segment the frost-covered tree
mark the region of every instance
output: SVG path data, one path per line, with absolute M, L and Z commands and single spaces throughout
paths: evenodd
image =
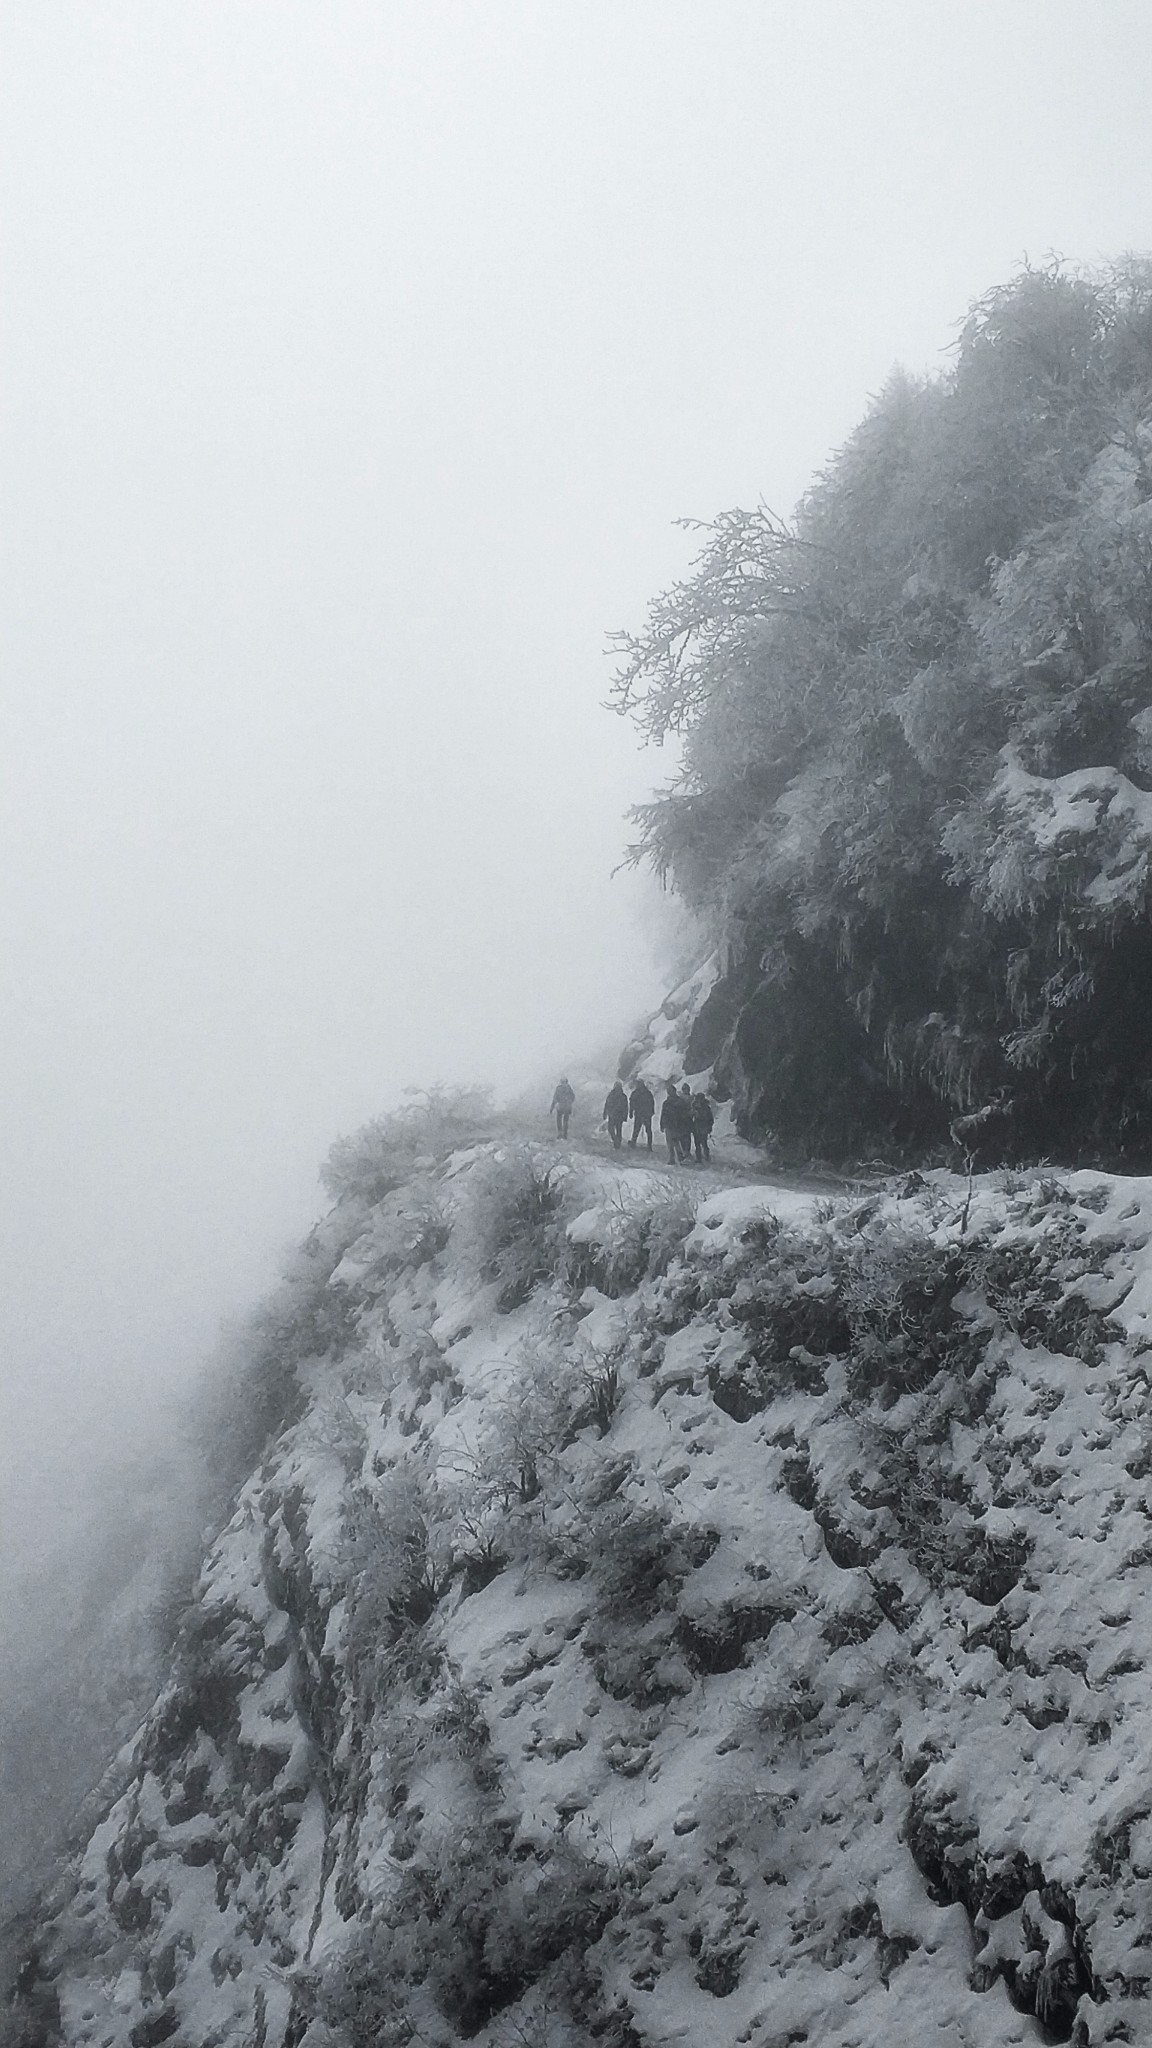
M 728 969 L 701 1018 L 689 1063 L 715 1062 L 746 1130 L 773 1133 L 790 1148 L 839 1153 L 946 1141 L 950 1125 L 993 1104 L 1002 1149 L 1137 1155 L 1152 1150 L 1152 950 L 1148 930 L 1152 789 L 1152 261 L 1131 259 L 1102 275 L 1028 269 L 971 309 L 947 373 L 924 381 L 896 374 L 787 525 L 763 510 L 727 512 L 709 526 L 693 574 L 655 602 L 643 632 L 618 636 L 617 704 L 656 742 L 678 735 L 681 764 L 672 782 L 639 812 L 635 859 L 648 859 L 712 926 L 725 946 Z

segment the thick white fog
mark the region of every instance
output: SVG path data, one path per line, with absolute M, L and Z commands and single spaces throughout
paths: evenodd
M 898 359 L 917 370 L 939 363 L 970 298 L 1053 249 L 1088 261 L 1152 242 L 1152 43 L 1144 1 L 814 0 L 799 9 L 757 0 L 451 0 L 5 0 L 0 7 L 4 532 L 0 1080 L 5 1569 L 27 1579 L 111 1489 L 120 1448 L 169 1434 L 171 1403 L 227 1313 L 258 1296 L 321 1204 L 315 1170 L 330 1142 L 423 1080 L 483 1078 L 516 1090 L 590 1048 L 614 1040 L 658 996 L 673 923 L 653 884 L 611 874 L 629 834 L 624 814 L 664 772 L 604 708 L 605 638 L 687 565 L 693 542 L 673 521 L 761 498 L 785 512 Z

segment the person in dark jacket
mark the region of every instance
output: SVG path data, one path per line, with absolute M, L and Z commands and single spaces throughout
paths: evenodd
M 684 1123 L 681 1143 L 684 1162 L 689 1163 L 692 1158 L 693 1132 L 692 1125 L 692 1092 L 689 1082 L 684 1082 L 681 1086 L 679 1092 L 684 1114 Z
M 631 1148 L 636 1148 L 641 1133 L 646 1133 L 647 1149 L 651 1152 L 653 1144 L 652 1122 L 655 1110 L 655 1099 L 651 1090 L 641 1078 L 634 1084 L 629 1104 L 629 1112 L 633 1121 L 633 1128 L 629 1143 Z
M 667 1092 L 661 1107 L 660 1127 L 666 1138 L 670 1163 L 677 1164 L 688 1159 L 691 1149 L 691 1134 L 690 1111 L 688 1105 L 678 1091 L 674 1082 L 670 1080 L 667 1085 Z
M 678 1144 L 682 1163 L 691 1161 L 692 1151 L 691 1107 L 691 1090 L 685 1082 L 678 1093 L 679 1112 Z
M 605 1101 L 603 1114 L 606 1122 L 614 1149 L 621 1149 L 623 1125 L 628 1113 L 628 1098 L 621 1083 L 617 1080 Z
M 696 1161 L 707 1163 L 710 1159 L 709 1140 L 714 1124 L 714 1113 L 706 1095 L 699 1091 L 691 1095 L 690 1108 L 691 1131 L 695 1149 Z
M 567 1138 L 570 1115 L 575 1102 L 575 1094 L 566 1077 L 562 1077 L 554 1092 L 551 1105 L 551 1112 L 555 1114 L 558 1137 Z

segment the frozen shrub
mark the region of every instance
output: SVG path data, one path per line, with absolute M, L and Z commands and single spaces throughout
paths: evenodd
M 569 1255 L 569 1276 L 576 1287 L 592 1284 L 612 1299 L 635 1289 L 646 1279 L 664 1275 L 695 1223 L 696 1213 L 692 1191 L 680 1177 L 669 1177 L 659 1188 L 637 1200 L 628 1188 L 605 1201 L 596 1238 L 572 1246 Z
M 551 1426 L 524 1405 L 512 1401 L 495 1406 L 479 1439 L 458 1445 L 442 1477 L 440 1490 L 466 1595 L 480 1590 L 529 1544 L 525 1523 L 541 1490 L 541 1471 L 555 1444 Z
M 563 1575 L 590 1579 L 600 1612 L 611 1621 L 645 1622 L 663 1608 L 670 1609 L 685 1578 L 716 1547 L 714 1533 L 681 1522 L 665 1498 L 644 1497 L 629 1486 L 630 1458 L 599 1461 L 579 1489 L 569 1495 L 566 1514 L 555 1517 L 547 1540 L 551 1562 Z
M 768 1736 L 774 1744 L 799 1738 L 816 1722 L 825 1703 L 824 1678 L 828 1652 L 812 1616 L 801 1614 L 782 1622 L 771 1638 L 769 1650 L 744 1688 L 739 1718 L 748 1735 Z
M 620 1392 L 619 1353 L 584 1346 L 567 1356 L 544 1336 L 522 1343 L 515 1354 L 516 1372 L 507 1387 L 489 1406 L 478 1441 L 456 1453 L 453 1481 L 444 1489 L 453 1517 L 454 1538 L 474 1589 L 511 1557 L 535 1546 L 536 1503 L 557 1475 L 557 1457 L 585 1425 L 607 1432 Z
M 693 1192 L 683 1181 L 671 1180 L 666 1192 L 645 1207 L 645 1243 L 648 1278 L 658 1278 L 666 1273 L 696 1221 L 696 1205 Z
M 782 1226 L 775 1217 L 755 1218 L 723 1260 L 689 1261 L 669 1277 L 659 1297 L 658 1328 L 671 1331 L 715 1303 L 725 1303 L 725 1319 L 746 1334 L 746 1348 L 708 1370 L 716 1403 L 740 1422 L 762 1411 L 776 1395 L 794 1390 L 819 1392 L 826 1383 L 826 1360 L 847 1360 L 849 1390 L 858 1400 L 878 1396 L 888 1406 L 907 1390 L 924 1387 L 942 1367 L 968 1380 L 982 1349 L 970 1317 L 957 1307 L 957 1297 L 970 1284 L 974 1260 L 972 1247 L 937 1244 L 928 1232 L 895 1225 L 870 1207 L 862 1211 L 827 1210 L 806 1225 Z
M 379 1930 L 358 1930 L 346 1948 L 312 1980 L 299 1979 L 297 1988 L 306 2009 L 313 2007 L 323 2023 L 352 2048 L 407 2048 L 415 2040 L 404 1986 L 393 1970 L 387 1942 Z
M 376 1203 L 407 1179 L 420 1160 L 441 1158 L 488 1135 L 495 1121 L 491 1092 L 488 1088 L 435 1086 L 426 1090 L 409 1090 L 403 1108 L 371 1120 L 354 1134 L 336 1140 L 321 1171 L 322 1184 L 336 1202 Z
M 603 1438 L 609 1431 L 621 1394 L 622 1345 L 600 1348 L 577 1338 L 569 1350 L 561 1349 L 554 1332 L 523 1343 L 516 1353 L 517 1372 L 488 1408 L 478 1439 L 456 1451 L 452 1481 L 443 1489 L 453 1517 L 454 1540 L 474 1591 L 515 1555 L 538 1554 L 543 1527 L 546 1557 L 568 1576 L 586 1571 L 598 1543 L 589 1534 L 595 1484 L 572 1491 L 562 1454 L 584 1431 L 594 1427 Z M 605 1499 L 629 1464 L 626 1460 L 600 1497 Z
M 349 1478 L 357 1476 L 363 1468 L 367 1445 L 367 1432 L 362 1418 L 353 1412 L 345 1395 L 333 1393 L 318 1402 L 302 1426 L 301 1441 L 327 1452 L 339 1460 Z
M 958 1585 L 981 1604 L 994 1605 L 1018 1580 L 1027 1556 L 1027 1544 L 1011 1539 L 990 1540 L 980 1525 L 980 1507 L 945 1455 L 944 1444 L 951 1422 L 951 1405 L 946 1398 L 927 1400 L 915 1422 L 892 1431 L 865 1422 L 865 1439 L 872 1448 L 881 1483 L 873 1498 L 890 1512 L 900 1540 L 918 1569 L 932 1586 Z
M 843 1241 L 829 1227 L 784 1228 L 774 1216 L 753 1218 L 736 1247 L 721 1262 L 713 1261 L 703 1273 L 694 1261 L 672 1275 L 665 1286 L 661 1328 L 675 1328 L 715 1300 L 725 1302 L 727 1318 L 747 1336 L 742 1354 L 708 1370 L 716 1404 L 741 1422 L 762 1411 L 776 1394 L 794 1389 L 816 1390 L 823 1385 L 823 1360 L 844 1353 L 850 1340 L 841 1289 L 846 1256 Z
M 850 1341 L 849 1386 L 856 1394 L 878 1389 L 886 1400 L 894 1400 L 905 1390 L 923 1387 L 946 1361 L 958 1371 L 972 1365 L 980 1350 L 979 1340 L 955 1306 L 955 1298 L 967 1279 L 969 1257 L 956 1245 L 939 1246 L 925 1233 L 898 1231 L 886 1225 L 873 1229 L 850 1254 L 843 1277 L 842 1294 Z
M 752 1220 L 728 1266 L 726 1276 L 733 1319 L 749 1331 L 754 1355 L 760 1363 L 784 1364 L 797 1346 L 819 1358 L 844 1351 L 848 1333 L 841 1293 L 845 1255 L 842 1241 L 830 1227 L 784 1228 L 772 1217 Z
M 577 1392 L 563 1361 L 545 1345 L 527 1344 L 519 1350 L 520 1371 L 495 1407 L 483 1442 L 483 1463 L 507 1506 L 514 1500 L 530 1502 L 539 1494 L 546 1465 L 571 1436 Z
M 1097 1365 L 1106 1343 L 1123 1333 L 1106 1310 L 1089 1305 L 1076 1283 L 1105 1270 L 1109 1259 L 1119 1248 L 1119 1240 L 1096 1238 L 1087 1245 L 1082 1242 L 1082 1224 L 1071 1210 L 1020 1242 L 978 1242 L 972 1250 L 972 1279 L 994 1313 L 1026 1346 L 1041 1346 Z M 1029 1223 L 1044 1216 L 1025 1204 L 1022 1217 Z
M 366 1277 L 377 1290 L 406 1271 L 414 1271 L 427 1264 L 447 1246 L 452 1228 L 437 1186 L 428 1180 L 419 1176 L 385 1196 L 374 1211 L 369 1230 L 356 1244 L 355 1255 L 359 1259 L 363 1250 Z
M 201 1730 L 221 1741 L 235 1726 L 238 1701 L 263 1651 L 258 1631 L 242 1610 L 231 1605 L 207 1605 L 195 1597 L 189 1600 L 176 1627 L 171 1655 L 172 1683 L 162 1696 L 146 1737 L 151 1755 L 162 1760 L 176 1755 Z
M 432 1484 L 414 1468 L 396 1467 L 372 1485 L 361 1484 L 351 1492 L 346 1518 L 344 1566 L 348 1588 L 347 1644 L 351 1664 L 362 1669 L 370 1667 L 406 1633 L 427 1621 L 450 1582 L 453 1566 L 450 1532 Z
M 530 1146 L 504 1147 L 474 1169 L 470 1184 L 470 1224 L 478 1262 L 483 1276 L 498 1283 L 497 1306 L 506 1313 L 522 1305 L 538 1282 L 563 1269 L 566 1250 L 563 1172 Z
M 608 1433 L 621 1393 L 620 1376 L 621 1346 L 604 1351 L 587 1344 L 580 1350 L 576 1362 L 576 1382 L 579 1392 L 573 1427 L 579 1428 L 588 1423 L 595 1425 L 603 1437 Z
M 467 2040 L 545 1979 L 554 2009 L 578 2008 L 591 1989 L 583 1962 L 619 1903 L 613 1875 L 558 1833 L 525 1857 L 513 1858 L 508 1836 L 481 1808 L 434 1835 L 423 1834 L 394 1891 L 368 1923 L 357 1928 L 342 1955 L 328 1964 L 312 1993 L 320 2018 L 343 2034 L 353 2048 L 382 2048 L 426 2037 L 420 2020 L 437 2013 Z
M 682 1544 L 677 1543 L 671 1514 L 660 1504 L 617 1496 L 595 1508 L 568 1555 L 577 1557 L 595 1581 L 601 1610 L 613 1619 L 635 1621 L 648 1620 L 690 1568 Z

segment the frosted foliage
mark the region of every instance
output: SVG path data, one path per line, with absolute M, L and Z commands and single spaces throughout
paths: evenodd
M 1095 276 L 1031 267 L 972 307 L 950 367 L 927 381 L 895 375 L 785 528 L 761 512 L 727 511 L 706 528 L 694 573 L 654 603 L 645 631 L 622 640 L 617 702 L 650 734 L 683 733 L 678 775 L 637 817 L 636 859 L 649 859 L 690 904 L 719 948 L 723 969 L 693 1031 L 688 1064 L 713 1071 L 746 1134 L 773 1136 L 794 1157 L 918 1157 L 949 1142 L 956 1117 L 987 1110 L 976 1150 L 985 1165 L 1047 1155 L 1143 1163 L 1152 1149 L 1148 912 L 1152 622 L 1152 314 L 1152 268 L 1136 258 Z
M 251 1476 L 178 1629 L 171 1679 L 107 1783 L 105 1812 L 44 1905 L 14 2017 L 18 2041 L 129 2048 L 165 2039 L 343 2048 L 390 2042 L 711 2047 L 718 2042 L 876 2048 L 929 2039 L 983 2048 L 1048 2039 L 1140 2042 L 1152 1987 L 1144 1943 L 1152 1854 L 1141 1784 L 1152 1731 L 1149 1356 L 1152 1339 L 1152 1183 L 1085 1174 L 956 1179 L 941 1171 L 860 1199 L 709 1180 L 672 1255 L 625 1278 L 613 1260 L 625 1211 L 680 1199 L 673 1175 L 572 1160 L 550 1267 L 503 1308 L 468 1219 L 509 1162 L 494 1144 L 419 1168 L 412 1202 L 453 1219 L 448 1237 L 399 1264 L 395 1190 L 364 1209 L 331 1282 L 349 1293 L 341 1342 L 325 1356 L 299 1346 L 304 1406 Z

